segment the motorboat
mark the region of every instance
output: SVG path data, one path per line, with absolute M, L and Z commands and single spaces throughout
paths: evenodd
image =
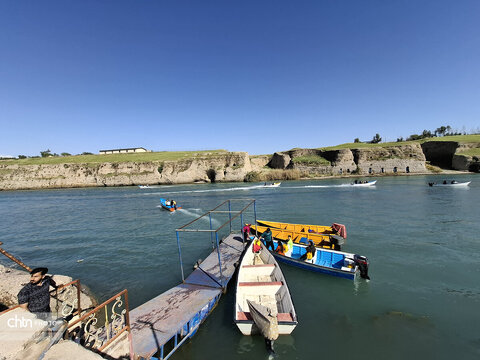
M 281 184 L 281 182 L 276 182 L 275 183 L 271 183 L 271 184 L 266 183 L 262 186 L 267 187 L 279 187 Z
M 160 203 L 163 209 L 173 212 L 179 209 L 181 209 L 181 207 L 176 205 L 176 202 L 173 200 L 167 200 L 163 198 L 160 198 Z
M 354 183 L 356 182 L 349 184 L 356 187 L 367 187 L 376 185 L 377 180 L 372 180 L 374 181 L 370 181 L 362 183 Z
M 430 182 L 427 184 L 431 187 L 468 187 L 471 182 L 472 181 L 465 182 L 447 181 L 449 182 L 445 181 L 442 183 L 438 183 Z
M 365 256 L 322 248 L 316 247 L 315 253 L 311 259 L 302 259 L 302 257 L 307 251 L 307 246 L 302 244 L 293 244 L 293 248 L 282 254 L 273 251 L 271 252 L 278 261 L 297 267 L 308 270 L 353 280 L 359 275 L 361 278 L 370 279 L 368 275 L 369 262 Z M 278 241 L 274 240 L 275 248 L 278 246 Z

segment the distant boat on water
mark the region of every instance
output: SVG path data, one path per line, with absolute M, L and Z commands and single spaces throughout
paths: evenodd
M 377 180 L 373 180 L 375 181 L 370 181 L 362 183 L 361 182 L 355 183 L 355 182 L 350 184 L 350 185 L 358 187 L 365 187 L 374 186 L 376 184 Z
M 471 182 L 472 181 L 465 182 L 461 182 L 461 183 L 454 181 L 445 181 L 442 183 L 429 182 L 428 185 L 431 187 L 468 187 Z
M 137 186 L 141 189 L 145 189 L 152 188 L 148 185 L 139 185 Z
M 276 182 L 275 183 L 271 183 L 271 184 L 266 183 L 265 182 L 264 187 L 279 187 L 281 183 L 282 182 Z

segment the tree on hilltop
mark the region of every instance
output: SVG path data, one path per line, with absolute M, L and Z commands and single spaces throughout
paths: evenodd
M 49 148 L 48 150 L 42 151 L 40 153 L 42 158 L 43 157 L 48 157 L 52 156 L 51 151 Z
M 376 144 L 380 142 L 381 142 L 382 139 L 378 133 L 373 137 L 373 138 L 371 142 L 372 144 Z

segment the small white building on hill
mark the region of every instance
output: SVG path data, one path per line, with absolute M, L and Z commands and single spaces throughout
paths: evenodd
M 100 149 L 99 154 L 106 154 L 125 153 L 134 153 L 147 152 L 151 152 L 142 147 L 138 147 L 136 148 L 129 148 L 117 149 L 101 150 Z

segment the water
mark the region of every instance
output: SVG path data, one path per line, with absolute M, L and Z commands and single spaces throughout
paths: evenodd
M 344 250 L 368 256 L 370 263 L 370 282 L 339 279 L 282 265 L 299 317 L 299 324 L 291 336 L 281 336 L 275 343 L 276 359 L 340 358 L 377 359 L 433 358 L 438 359 L 478 359 L 480 355 L 480 225 L 479 217 L 480 183 L 477 175 L 455 176 L 458 181 L 472 181 L 469 188 L 432 188 L 425 185 L 430 181 L 442 181 L 442 176 L 381 177 L 374 188 L 355 188 L 345 185 L 349 180 L 299 181 L 283 182 L 279 188 L 269 188 L 248 184 L 229 184 L 166 186 L 142 189 L 136 187 L 0 192 L 1 240 L 4 248 L 19 257 L 30 266 L 48 266 L 51 272 L 80 278 L 102 301 L 127 287 L 133 308 L 179 283 L 181 278 L 174 230 L 229 198 L 256 198 L 258 219 L 329 225 L 335 221 L 347 225 L 348 237 Z M 269 359 L 262 338 L 242 336 L 233 323 L 234 282 L 218 306 L 193 338 L 174 355 L 174 359 L 228 358 L 233 359 Z M 210 237 L 194 235 L 181 239 L 184 260 L 189 272 L 194 261 L 210 253 Z M 158 208 L 160 197 L 175 198 L 184 209 L 175 213 L 169 213 Z M 213 218 L 215 227 L 224 219 Z M 202 226 L 209 227 L 207 217 Z

